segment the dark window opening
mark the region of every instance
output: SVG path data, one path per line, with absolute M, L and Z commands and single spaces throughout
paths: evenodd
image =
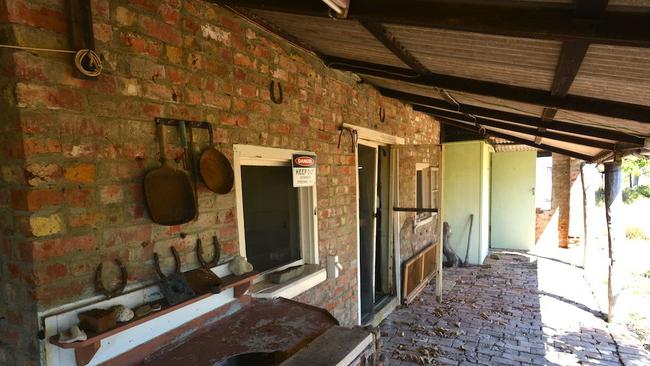
M 285 265 L 301 259 L 299 207 L 299 189 L 293 187 L 291 167 L 263 166 L 241 166 L 241 175 L 246 252 L 247 260 L 252 264 L 255 270 L 264 271 Z

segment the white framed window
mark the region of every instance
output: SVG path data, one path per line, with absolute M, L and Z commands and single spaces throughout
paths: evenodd
M 432 167 L 428 164 L 422 163 L 416 163 L 416 208 L 438 208 L 439 196 L 439 191 L 438 168 Z M 415 225 L 422 225 L 432 221 L 435 213 L 429 212 L 420 212 L 416 214 Z
M 296 266 L 306 266 L 305 276 L 312 275 L 310 284 L 318 283 L 313 275 L 318 272 L 317 278 L 324 281 L 326 277 L 324 268 L 320 274 L 318 253 L 317 192 L 316 186 L 294 188 L 292 182 L 291 160 L 293 154 L 301 153 L 314 154 L 310 152 L 236 144 L 234 148 L 234 163 L 238 234 L 240 254 L 253 264 L 254 269 L 262 273 L 253 291 L 264 292 L 271 287 L 275 288 L 266 297 L 287 296 L 287 290 L 294 296 L 309 287 L 297 280 L 282 286 L 266 285 L 268 274 Z M 295 285 L 303 290 L 297 292 Z

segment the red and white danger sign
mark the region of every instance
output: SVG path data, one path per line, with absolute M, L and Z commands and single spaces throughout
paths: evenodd
M 313 186 L 316 182 L 316 155 L 300 154 L 293 154 L 292 161 L 293 185 L 295 187 L 304 187 Z

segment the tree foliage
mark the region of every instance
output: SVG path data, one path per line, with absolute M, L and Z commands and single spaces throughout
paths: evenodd
M 636 157 L 632 157 L 624 158 L 622 164 L 622 168 L 625 173 L 634 176 L 650 176 L 650 158 L 646 157 Z

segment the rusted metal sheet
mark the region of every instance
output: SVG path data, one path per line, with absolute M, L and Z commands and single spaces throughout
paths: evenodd
M 181 344 L 171 344 L 148 358 L 144 364 L 163 366 L 194 365 L 192 366 L 213 365 L 233 355 L 255 352 L 274 352 L 286 359 L 330 328 L 339 323 L 325 310 L 290 300 L 280 298 L 273 300 L 256 300 L 243 309 L 232 315 L 215 322 L 204 330 L 196 332 L 191 338 L 183 340 Z

